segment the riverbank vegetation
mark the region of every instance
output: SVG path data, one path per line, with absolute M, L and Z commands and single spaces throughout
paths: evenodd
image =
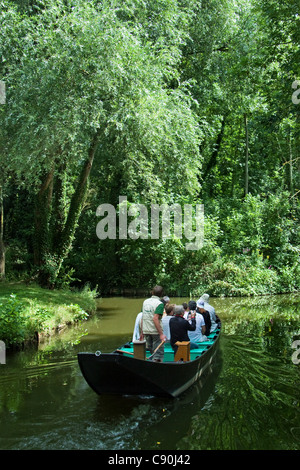
M 0 276 L 11 281 L 24 280 L 50 290 L 89 283 L 103 294 L 130 289 L 134 292 L 160 282 L 170 295 L 197 295 L 206 291 L 213 296 L 243 296 L 297 292 L 300 286 L 299 249 L 299 88 L 299 48 L 300 36 L 298 3 L 294 0 L 280 2 L 256 0 L 164 0 L 160 1 L 64 0 L 2 0 L 0 16 L 0 78 L 6 86 L 6 103 L 0 106 L 0 220 Z M 119 197 L 127 196 L 127 209 L 141 203 L 149 209 L 151 204 L 204 205 L 204 245 L 197 251 L 186 251 L 186 239 L 177 239 L 171 229 L 170 239 L 121 238 L 118 229 L 116 238 L 101 240 L 96 236 L 97 206 L 110 203 L 119 212 Z
M 6 346 L 20 347 L 27 343 L 28 344 L 39 342 L 40 338 L 48 336 L 64 328 L 67 324 L 72 324 L 86 320 L 88 316 L 94 314 L 96 310 L 96 291 L 93 292 L 87 285 L 79 291 L 61 290 L 46 290 L 35 284 L 27 285 L 21 282 L 6 282 L 2 281 L 0 284 L 0 338 L 5 341 Z

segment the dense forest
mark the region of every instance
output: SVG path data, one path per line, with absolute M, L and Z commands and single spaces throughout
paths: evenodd
M 37 282 L 45 288 L 90 285 L 104 295 L 130 289 L 137 293 L 159 282 L 170 295 L 208 292 L 212 296 L 237 296 L 297 292 L 300 287 L 299 249 L 300 135 L 300 14 L 297 0 L 97 0 L 0 0 L 0 79 L 5 97 L 0 105 L 0 275 L 2 279 Z M 133 221 L 135 205 L 189 204 L 195 209 L 201 203 L 204 208 L 204 243 L 199 250 L 186 250 L 186 237 L 179 238 L 172 229 L 169 238 L 142 236 L 99 238 L 95 230 L 100 219 L 96 209 L 103 204 L 111 204 L 120 216 L 119 196 L 127 196 L 128 219 Z

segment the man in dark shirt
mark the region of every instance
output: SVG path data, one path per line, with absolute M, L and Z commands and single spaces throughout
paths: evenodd
M 192 314 L 190 322 L 183 318 L 184 310 L 183 306 L 176 305 L 174 311 L 174 316 L 170 320 L 169 324 L 170 330 L 170 337 L 171 335 L 170 343 L 175 353 L 179 347 L 174 344 L 178 341 L 190 341 L 188 334 L 188 331 L 194 331 L 196 328 L 196 324 L 195 313 Z

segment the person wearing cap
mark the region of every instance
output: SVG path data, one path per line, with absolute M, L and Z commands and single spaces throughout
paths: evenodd
M 152 296 L 143 302 L 141 327 L 143 336 L 146 341 L 146 345 L 153 357 L 152 360 L 156 362 L 162 362 L 164 354 L 164 345 L 160 344 L 166 341 L 166 336 L 163 332 L 161 323 L 164 310 L 164 303 L 160 299 L 163 293 L 163 288 L 160 286 L 155 286 L 152 291 Z M 156 349 L 157 349 L 154 355 L 153 354 Z
M 205 310 L 209 312 L 211 321 L 211 326 L 210 331 L 213 332 L 218 327 L 217 318 L 215 312 L 215 310 L 213 306 L 209 304 L 209 294 L 205 293 L 199 298 L 198 302 L 201 301 L 203 301 Z
M 191 342 L 193 343 L 202 342 L 207 340 L 207 337 L 205 335 L 206 331 L 205 322 L 202 314 L 198 313 L 196 310 L 197 308 L 196 301 L 192 300 L 188 302 L 188 310 L 186 314 L 184 316 L 185 319 L 190 320 L 192 314 L 195 313 L 196 324 L 196 328 L 195 331 L 189 331 L 188 334 Z
M 160 299 L 161 301 L 164 305 L 164 316 L 166 313 L 166 307 L 169 303 L 170 302 L 170 298 L 167 296 L 165 296 Z
M 209 312 L 205 309 L 204 302 L 203 300 L 198 300 L 196 306 L 197 304 L 197 309 L 198 313 L 202 314 L 205 324 L 205 333 L 207 337 L 210 333 L 211 327 L 211 321 Z
M 197 312 L 192 312 L 190 322 L 183 318 L 184 313 L 184 309 L 182 305 L 175 305 L 174 316 L 170 320 L 169 324 L 170 328 L 170 342 L 175 354 L 178 348 L 175 343 L 178 341 L 190 341 L 188 334 L 188 331 L 195 331 L 196 327 L 196 321 L 195 317 Z M 193 349 L 199 347 L 195 344 L 190 343 L 190 347 Z
M 165 305 L 166 305 L 170 302 L 170 298 L 167 296 L 165 296 L 161 298 L 161 302 Z

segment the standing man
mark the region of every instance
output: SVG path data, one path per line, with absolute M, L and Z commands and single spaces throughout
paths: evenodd
M 164 311 L 164 303 L 160 299 L 163 293 L 163 288 L 160 286 L 155 286 L 152 291 L 152 296 L 144 301 L 142 311 L 142 331 L 146 341 L 146 346 L 150 351 L 152 355 L 157 347 L 161 344 L 162 341 L 166 341 L 166 337 L 163 332 L 163 329 L 161 324 L 162 318 Z M 153 361 L 162 362 L 164 354 L 164 344 L 157 351 L 153 357 Z

